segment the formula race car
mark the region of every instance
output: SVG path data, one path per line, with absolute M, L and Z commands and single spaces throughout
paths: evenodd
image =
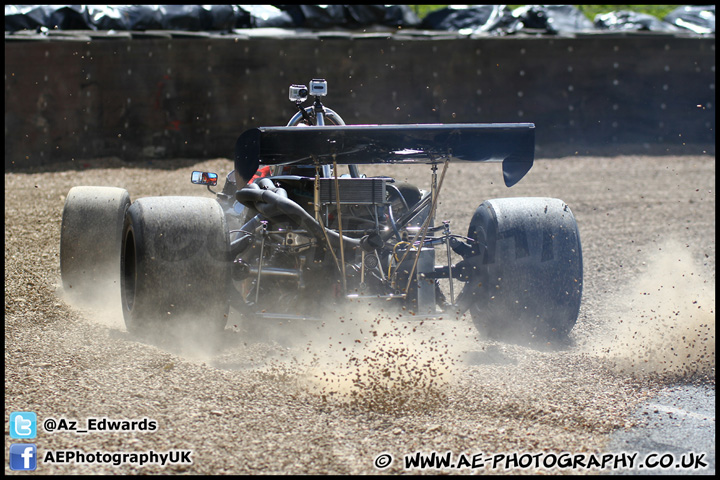
M 126 189 L 106 187 L 72 187 L 66 199 L 61 226 L 61 270 L 64 290 L 78 297 L 96 297 L 119 285 L 122 310 L 128 331 L 140 334 L 191 325 L 206 333 L 224 330 L 230 309 L 256 328 L 273 321 L 313 320 L 329 305 L 357 301 L 378 302 L 411 311 L 416 319 L 469 313 L 478 329 L 487 336 L 549 340 L 565 338 L 577 321 L 582 291 L 582 258 L 578 227 L 569 206 L 555 198 L 507 198 L 486 200 L 476 208 L 465 236 L 450 232 L 449 223 L 434 220 L 448 165 L 454 162 L 501 162 L 505 186 L 512 187 L 531 169 L 534 157 L 534 124 L 467 124 L 346 125 L 340 116 L 321 102 L 327 94 L 327 82 L 317 78 L 308 85 L 292 85 L 288 96 L 298 109 L 286 126 L 252 128 L 239 136 L 235 146 L 234 170 L 227 175 L 221 191 L 213 191 L 219 176 L 212 172 L 191 172 L 190 182 L 206 186 L 217 198 L 176 196 L 146 197 L 132 202 Z M 430 191 L 387 177 L 367 177 L 359 169 L 365 164 L 428 164 L 431 176 Z M 312 106 L 301 106 L 312 95 Z M 449 280 L 441 289 L 440 278 Z

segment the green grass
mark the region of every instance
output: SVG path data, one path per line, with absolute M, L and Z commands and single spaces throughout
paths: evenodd
M 681 5 L 574 5 L 592 21 L 596 15 L 623 10 L 652 15 L 661 20 L 668 14 Z
M 574 6 L 584 13 L 589 20 L 593 21 L 596 15 L 607 13 L 614 11 L 627 10 L 639 13 L 644 13 L 652 15 L 662 20 L 665 16 L 680 5 L 576 5 Z M 422 20 L 429 12 L 446 7 L 448 5 L 410 5 Z M 524 5 L 508 5 L 508 8 L 513 9 Z

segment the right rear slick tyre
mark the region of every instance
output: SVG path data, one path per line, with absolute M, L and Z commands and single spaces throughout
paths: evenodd
M 474 278 L 464 287 L 476 297 L 469 309 L 477 329 L 493 338 L 515 341 L 536 341 L 560 340 L 566 337 L 576 323 L 581 303 L 583 274 L 580 238 L 576 221 L 568 206 L 557 198 L 506 198 L 489 200 L 479 206 L 471 220 L 468 236 L 476 240 L 482 264 L 477 266 L 482 275 Z
M 186 337 L 212 335 L 222 331 L 226 325 L 229 306 L 227 299 L 227 287 L 230 281 L 230 264 L 228 258 L 228 233 L 222 209 L 215 199 L 195 197 L 149 197 L 136 200 L 127 211 L 124 226 L 121 266 L 121 286 L 123 315 L 128 331 L 142 335 L 176 333 Z
M 119 282 L 120 274 L 120 255 L 122 232 L 125 213 L 131 202 L 128 192 L 123 188 L 88 186 L 72 187 L 67 195 L 62 216 L 60 243 L 60 267 L 64 293 L 71 299 L 92 306 L 115 306 L 119 304 L 120 294 Z

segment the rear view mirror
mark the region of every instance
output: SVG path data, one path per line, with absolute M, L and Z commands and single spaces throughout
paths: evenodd
M 191 182 L 194 184 L 205 185 L 209 185 L 213 186 L 217 185 L 218 176 L 216 173 L 196 171 L 193 171 L 191 177 Z

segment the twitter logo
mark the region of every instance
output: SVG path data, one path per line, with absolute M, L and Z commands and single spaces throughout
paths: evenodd
M 30 439 L 36 437 L 37 417 L 35 412 L 12 412 L 10 416 L 10 437 L 18 439 Z

